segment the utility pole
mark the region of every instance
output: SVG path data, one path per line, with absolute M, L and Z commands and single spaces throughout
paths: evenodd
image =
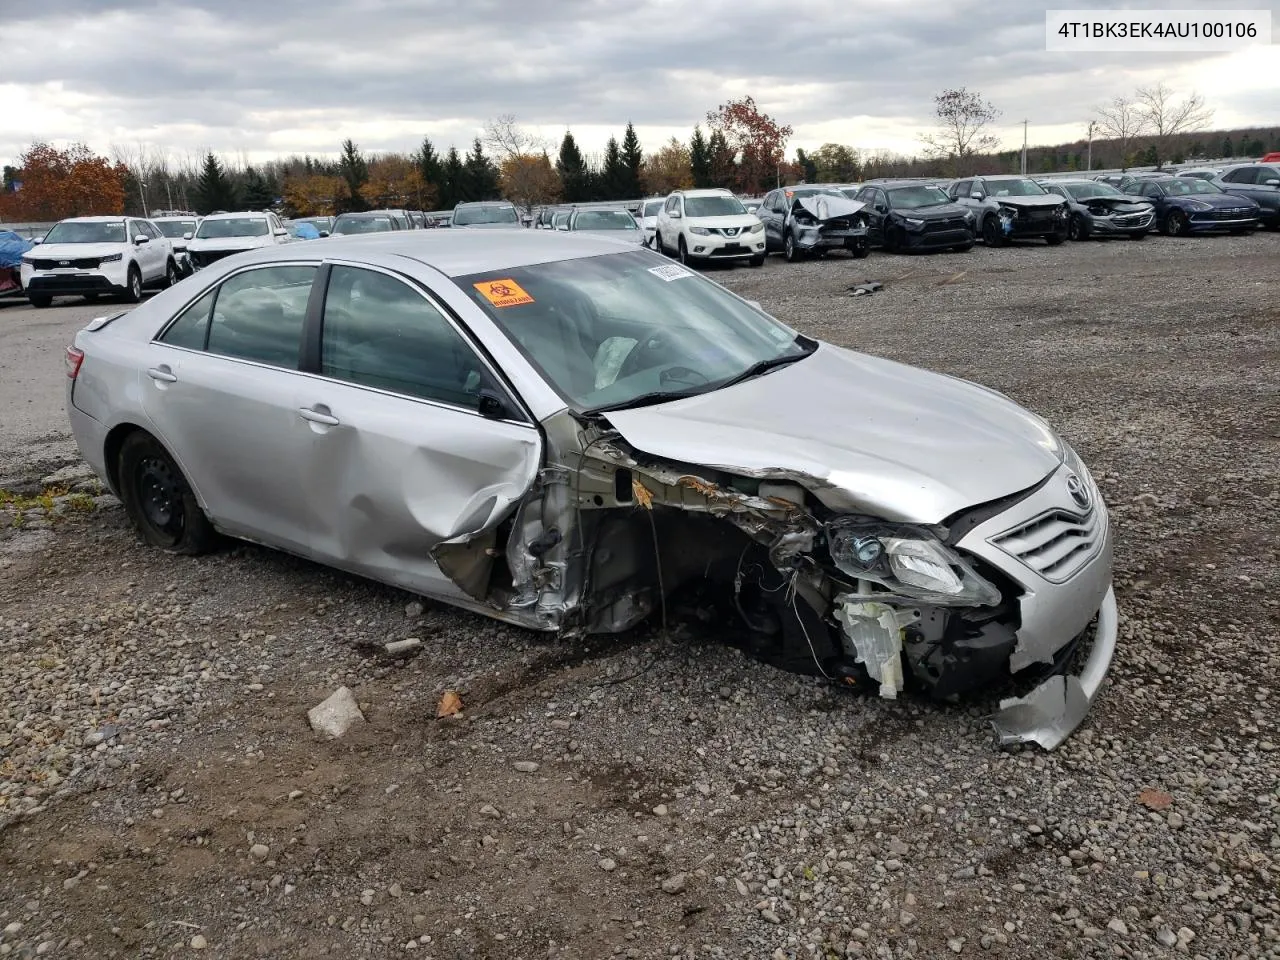
M 1027 176 L 1027 138 L 1028 120 L 1024 119 L 1024 141 L 1022 150 L 1021 167 L 1021 175 Z
M 1088 124 L 1088 146 L 1086 171 L 1091 171 L 1092 143 L 1092 137 L 1096 121 L 1091 120 Z
M 140 179 L 138 180 L 139 188 L 139 192 L 142 208 L 141 216 L 144 218 L 150 217 L 146 194 L 146 183 Z

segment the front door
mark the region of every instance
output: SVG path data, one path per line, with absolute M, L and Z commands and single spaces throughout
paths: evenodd
M 438 568 L 431 551 L 445 541 L 466 539 L 495 527 L 529 491 L 541 463 L 541 437 L 467 338 L 421 289 L 402 277 L 373 268 L 334 264 L 329 275 L 320 335 L 318 374 L 308 380 L 302 404 L 309 432 L 304 493 L 312 520 L 312 548 L 320 560 L 418 592 L 456 598 L 461 592 Z M 497 417 L 480 414 L 481 393 L 503 405 Z

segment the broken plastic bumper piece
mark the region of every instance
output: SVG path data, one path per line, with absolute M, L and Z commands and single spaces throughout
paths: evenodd
M 1048 751 L 1056 748 L 1081 724 L 1096 698 L 1111 664 L 1116 647 L 1118 628 L 1118 613 L 1113 589 L 1109 588 L 1099 609 L 1092 648 L 1080 675 L 1057 674 L 1046 680 L 1026 696 L 1001 700 L 999 712 L 990 717 L 1000 747 L 1035 742 Z

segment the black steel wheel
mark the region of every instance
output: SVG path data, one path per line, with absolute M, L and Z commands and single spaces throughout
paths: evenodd
M 988 247 L 999 247 L 1005 245 L 1005 239 L 1001 231 L 997 218 L 989 215 L 983 223 L 982 230 L 983 241 Z
M 215 532 L 202 511 L 181 471 L 163 446 L 153 436 L 137 430 L 124 440 L 118 458 L 117 484 L 125 510 L 146 541 L 171 552 L 192 555 L 206 552 L 214 542 Z

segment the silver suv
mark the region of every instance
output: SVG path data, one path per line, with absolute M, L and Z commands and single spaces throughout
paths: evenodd
M 1066 201 L 1060 196 L 1050 193 L 1032 179 L 1019 176 L 989 176 L 959 179 L 947 191 L 954 200 L 972 211 L 977 221 L 977 231 L 989 247 L 1001 246 L 1011 240 L 1041 237 L 1050 245 L 1059 245 L 1067 238 L 1068 210 Z

